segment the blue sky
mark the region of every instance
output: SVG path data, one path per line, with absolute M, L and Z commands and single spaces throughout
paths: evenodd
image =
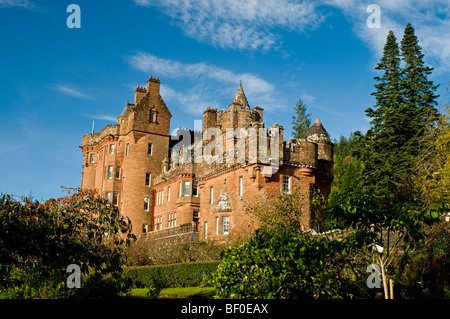
M 389 29 L 394 31 L 399 43 L 407 22 L 411 22 L 419 38 L 427 64 L 435 68 L 431 79 L 440 85 L 441 101 L 449 100 L 445 90 L 450 80 L 450 3 L 446 0 L 433 1 L 385 0 L 376 1 L 336 0 L 304 1 L 285 0 L 269 1 L 247 0 L 176 0 L 154 1 L 149 0 L 89 1 L 0 0 L 0 100 L 2 136 L 0 140 L 0 192 L 20 195 L 32 194 L 38 200 L 63 195 L 59 186 L 78 187 L 81 181 L 82 154 L 79 147 L 83 135 L 90 132 L 94 120 L 96 132 L 108 124 L 114 124 L 128 100 L 133 101 L 135 86 L 145 86 L 149 76 L 158 76 L 162 83 L 161 93 L 173 115 L 171 128 L 182 127 L 193 128 L 195 119 L 200 119 L 206 107 L 225 108 L 230 104 L 241 80 L 251 107 L 258 106 L 264 108 L 264 120 L 267 126 L 277 123 L 285 127 L 285 140 L 290 138 L 293 109 L 299 97 L 303 99 L 313 119 L 318 116 L 333 139 L 357 130 L 365 132 L 370 126 L 363 110 L 373 105 L 374 67 L 379 59 Z M 68 15 L 67 6 L 72 3 L 78 4 L 81 10 L 81 28 L 68 28 L 66 22 Z M 367 6 L 373 3 L 380 6 L 380 28 L 369 28 Z

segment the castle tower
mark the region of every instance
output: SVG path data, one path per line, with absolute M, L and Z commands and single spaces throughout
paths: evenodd
M 128 216 L 131 219 L 133 227 L 140 227 L 134 230 L 137 234 L 151 229 L 153 200 L 153 195 L 151 187 L 153 178 L 162 172 L 162 162 L 168 154 L 169 150 L 170 128 L 170 120 L 172 116 L 160 94 L 160 82 L 158 78 L 150 77 L 147 82 L 147 87 L 144 94 L 137 95 L 136 103 L 129 114 L 127 115 L 128 123 L 123 142 L 125 154 L 123 161 L 123 177 L 122 208 L 123 214 Z
M 328 195 L 331 191 L 331 183 L 333 179 L 333 144 L 330 139 L 328 134 L 320 121 L 318 116 L 313 125 L 310 129 L 307 141 L 317 144 L 317 161 L 316 184 L 317 187 L 323 194 Z
M 82 188 L 96 189 L 105 197 L 111 200 L 114 205 L 118 206 L 122 214 L 131 220 L 134 234 L 139 234 L 152 228 L 152 209 L 153 205 L 152 178 L 162 173 L 162 162 L 168 156 L 169 148 L 171 114 L 160 94 L 160 79 L 151 76 L 147 82 L 147 87 L 136 87 L 134 104 L 128 102 L 118 118 L 119 123 L 113 126 L 109 125 L 98 133 L 84 135 L 81 148 L 84 154 Z
M 319 117 L 317 117 L 313 125 L 310 129 L 307 139 L 309 142 L 318 143 L 318 159 L 321 159 L 329 161 L 333 161 L 332 144 L 328 134 L 320 121 Z

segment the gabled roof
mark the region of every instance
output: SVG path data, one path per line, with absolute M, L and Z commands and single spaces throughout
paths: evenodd
M 132 112 L 134 105 L 134 104 L 127 103 L 127 104 L 120 115 L 118 116 L 120 117 L 124 117 L 128 115 L 128 114 Z

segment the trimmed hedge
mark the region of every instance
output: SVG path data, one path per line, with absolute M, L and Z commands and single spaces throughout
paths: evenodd
M 203 261 L 199 262 L 189 262 L 165 265 L 147 266 L 136 266 L 124 268 L 123 277 L 130 279 L 137 288 L 148 287 L 171 288 L 184 287 L 196 287 L 201 285 L 204 278 L 208 276 L 218 268 L 219 261 Z

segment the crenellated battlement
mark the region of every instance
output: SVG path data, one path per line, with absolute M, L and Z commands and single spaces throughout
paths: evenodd
M 85 134 L 82 139 L 82 147 L 87 145 L 92 146 L 97 144 L 101 141 L 107 136 L 111 135 L 114 136 L 118 135 L 118 131 L 120 126 L 119 124 L 112 125 L 110 124 L 105 127 L 101 131 L 97 133 L 93 133 Z

